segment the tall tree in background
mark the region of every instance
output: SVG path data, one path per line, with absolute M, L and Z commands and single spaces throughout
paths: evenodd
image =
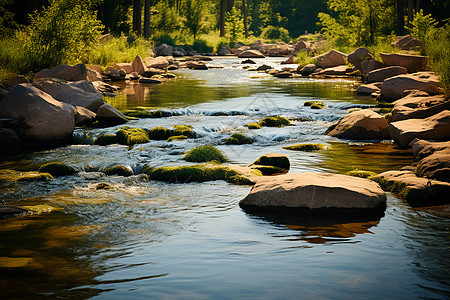
M 204 24 L 204 8 L 206 3 L 202 0 L 186 0 L 185 15 L 186 20 L 184 21 L 186 28 L 187 26 L 193 34 L 195 40 L 197 36 Z
M 242 0 L 242 6 L 243 16 L 243 20 L 244 30 L 245 38 L 248 38 L 248 34 L 247 19 L 247 11 L 246 4 L 245 0 Z
M 221 0 L 220 5 L 220 36 L 223 37 L 225 36 L 225 25 L 226 13 L 231 11 L 234 6 L 234 0 Z
M 150 37 L 150 20 L 151 10 L 150 12 L 152 1 L 150 0 L 145 0 L 144 13 L 144 37 L 147 39 L 151 38 Z
M 141 21 L 142 15 L 142 4 L 141 0 L 133 0 L 133 32 L 139 36 L 142 35 L 142 19 Z

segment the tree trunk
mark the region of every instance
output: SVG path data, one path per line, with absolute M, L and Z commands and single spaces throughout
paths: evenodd
M 220 36 L 223 37 L 225 36 L 225 20 L 226 8 L 227 0 L 221 0 L 220 7 Z
M 398 0 L 396 1 L 397 7 L 397 35 L 401 35 L 404 33 L 405 27 L 404 19 L 405 13 L 405 9 L 404 0 Z
M 150 16 L 151 0 L 145 0 L 144 19 L 144 37 L 147 39 L 151 38 L 150 37 Z
M 141 0 L 133 0 L 133 31 L 136 35 L 141 36 L 142 34 L 142 4 Z
M 244 27 L 245 38 L 248 38 L 248 34 L 247 21 L 247 13 L 246 4 L 245 0 L 242 0 L 243 19 Z
M 408 8 L 407 21 L 407 25 L 410 26 L 413 19 L 414 2 L 414 0 L 408 0 Z
M 419 12 L 420 10 L 421 2 L 422 1 L 418 0 L 416 2 L 416 10 L 414 11 Z

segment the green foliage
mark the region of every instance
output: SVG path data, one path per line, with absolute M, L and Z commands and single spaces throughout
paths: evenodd
M 223 142 L 227 145 L 238 145 L 247 144 L 251 144 L 255 141 L 253 139 L 248 137 L 243 134 L 239 133 L 234 133 L 231 137 L 223 140 Z
M 208 146 L 203 146 L 197 147 L 191 150 L 185 155 L 183 159 L 190 162 L 202 162 L 217 161 L 222 163 L 227 161 L 227 160 L 221 151 L 216 148 L 212 146 L 206 145 Z
M 115 166 L 109 167 L 104 170 L 104 173 L 109 176 L 111 175 L 115 175 L 124 176 L 126 177 L 134 175 L 133 171 L 128 167 L 123 165 L 117 165 Z
M 201 53 L 209 53 L 213 51 L 213 48 L 209 46 L 208 45 L 206 40 L 200 39 L 195 39 L 192 45 L 192 47 L 195 51 L 196 50 Z
M 153 40 L 156 46 L 164 43 L 168 45 L 174 46 L 177 44 L 176 41 L 171 35 L 167 34 L 158 34 L 153 37 Z
M 185 13 L 184 11 L 185 18 L 184 23 L 187 28 L 191 31 L 195 39 L 200 31 L 204 25 L 204 21 L 206 13 L 205 12 L 205 1 L 199 0 L 186 0 L 185 7 Z
M 120 129 L 120 130 L 116 132 L 117 138 L 117 139 L 120 144 L 127 145 L 141 144 L 150 142 L 150 139 L 148 134 L 144 129 L 125 126 Z
M 261 129 L 261 126 L 257 123 L 250 123 L 245 126 L 248 127 L 250 129 Z
M 17 25 L 14 21 L 14 13 L 6 9 L 5 6 L 9 5 L 14 1 L 10 0 L 1 0 L 0 3 L 0 38 L 9 37 L 14 35 L 14 31 L 17 27 Z
M 298 51 L 297 56 L 295 60 L 299 67 L 303 67 L 307 65 L 308 64 L 316 64 L 317 62 L 317 60 L 312 58 L 308 53 L 307 51 Z
M 0 170 L 0 182 L 7 182 L 28 181 L 43 181 L 52 180 L 53 176 L 50 173 L 26 172 L 17 171 L 13 170 L 4 169 Z
M 104 134 L 99 136 L 95 139 L 94 145 L 95 144 L 96 145 L 104 146 L 113 144 L 118 143 L 118 140 L 116 135 L 114 134 Z
M 258 124 L 261 126 L 270 127 L 280 127 L 289 126 L 291 125 L 290 121 L 283 117 L 279 116 L 274 116 L 276 117 L 267 117 L 260 120 Z
M 230 37 L 231 41 L 236 41 L 243 36 L 244 29 L 243 20 L 242 22 L 241 12 L 239 12 L 236 8 L 235 6 L 231 11 L 226 13 L 226 18 L 225 29 L 227 33 L 228 36 Z
M 183 26 L 185 19 L 177 7 L 166 1 L 158 1 L 154 8 L 154 11 L 159 13 L 153 15 L 151 18 L 151 32 L 155 33 L 155 35 L 160 35 L 169 34 L 180 30 Z
M 263 38 L 270 41 L 279 41 L 288 42 L 290 41 L 289 32 L 288 30 L 282 27 L 277 27 L 270 25 L 263 29 L 261 36 Z
M 319 151 L 323 150 L 327 147 L 323 144 L 318 143 L 314 144 L 300 144 L 288 146 L 284 146 L 283 149 L 298 151 L 307 151 L 305 152 Z
M 412 21 L 409 27 L 405 26 L 405 28 L 407 28 L 410 33 L 410 35 L 416 38 L 421 41 L 425 41 L 427 37 L 428 33 L 436 28 L 437 22 L 431 15 L 432 14 L 425 15 L 423 14 L 423 10 L 421 9 L 420 11 L 415 13 Z
M 41 166 L 38 171 L 41 173 L 48 173 L 55 177 L 60 176 L 65 176 L 74 174 L 76 171 L 74 168 L 63 163 L 54 162 L 50 162 Z
M 442 85 L 447 96 L 450 96 L 450 29 L 450 24 L 447 23 L 446 25 L 440 28 L 432 28 L 429 32 L 425 41 L 425 52 L 428 56 L 431 64 L 431 68 L 437 73 L 440 78 Z
M 87 53 L 88 47 L 95 42 L 101 32 L 102 26 L 96 19 L 96 15 L 92 8 L 92 2 L 89 0 L 78 1 L 62 0 L 52 0 L 49 7 L 39 13 L 37 12 L 30 16 L 31 21 L 29 38 L 26 48 L 26 52 L 30 59 L 30 70 L 37 71 L 44 68 L 48 68 L 63 63 L 72 63 L 76 61 L 83 60 L 83 56 Z

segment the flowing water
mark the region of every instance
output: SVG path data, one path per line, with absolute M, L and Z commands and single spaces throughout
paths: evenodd
M 182 299 L 374 299 L 387 298 L 410 299 L 421 298 L 446 299 L 450 295 L 449 207 L 433 209 L 413 209 L 389 193 L 386 214 L 377 220 L 289 218 L 250 215 L 240 209 L 238 203 L 252 187 L 232 185 L 222 181 L 199 183 L 171 184 L 144 180 L 140 177 L 103 176 L 99 173 L 80 173 L 49 182 L 0 184 L 0 203 L 14 205 L 48 205 L 63 209 L 50 213 L 0 221 L 0 298 L 35 298 Z M 286 154 L 291 162 L 291 172 L 344 172 L 356 168 L 378 172 L 400 168 L 415 162 L 410 152 L 398 149 L 389 142 L 378 143 L 341 141 L 323 134 L 327 127 L 347 113 L 348 109 L 375 104 L 370 98 L 356 98 L 352 89 L 355 82 L 341 79 L 277 78 L 243 70 L 237 59 L 214 59 L 211 64 L 225 67 L 206 71 L 184 70 L 176 71 L 177 79 L 158 86 L 131 84 L 123 86 L 123 95 L 106 100 L 120 110 L 141 106 L 162 109 L 173 116 L 159 119 L 142 119 L 130 122 L 129 126 L 151 129 L 156 126 L 191 125 L 199 138 L 176 142 L 156 141 L 130 148 L 123 146 L 74 145 L 30 154 L 23 154 L 0 163 L 0 167 L 19 170 L 34 170 L 44 163 L 55 161 L 65 162 L 81 170 L 99 169 L 118 164 L 130 166 L 137 175 L 145 164 L 153 166 L 186 165 L 181 153 L 200 145 L 215 145 L 235 164 L 246 166 L 265 153 L 278 152 Z M 291 118 L 294 126 L 248 130 L 244 125 L 275 114 Z M 329 147 L 326 151 L 309 153 L 284 150 L 282 146 L 305 142 L 324 143 Z M 242 132 L 256 140 L 252 145 L 222 145 L 221 140 L 236 132 Z M 92 137 L 117 131 L 118 126 L 93 130 L 77 129 L 75 136 L 78 140 L 84 134 Z M 320 111 L 302 105 L 309 100 L 321 100 L 328 106 Z M 111 183 L 113 190 L 95 190 L 99 182 Z M 276 59 L 256 60 L 278 66 Z

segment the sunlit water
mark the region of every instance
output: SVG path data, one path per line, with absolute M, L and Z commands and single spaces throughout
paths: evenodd
M 448 208 L 416 210 L 389 194 L 386 215 L 378 220 L 313 219 L 309 218 L 289 219 L 250 215 L 239 209 L 238 202 L 249 193 L 250 187 L 231 185 L 222 181 L 182 184 L 140 181 L 137 177 L 97 177 L 79 174 L 41 183 L 2 184 L 0 198 L 2 204 L 23 205 L 46 204 L 64 209 L 56 212 L 0 222 L 0 263 L 13 262 L 20 266 L 0 268 L 0 298 L 25 298 L 200 299 L 380 299 L 447 298 L 449 294 L 450 253 Z M 229 58 L 211 62 L 225 67 L 206 71 L 176 70 L 177 79 L 158 86 L 127 85 L 122 96 L 106 99 L 120 109 L 144 106 L 164 109 L 172 113 L 173 117 L 132 121 L 129 126 L 151 129 L 157 126 L 169 127 L 179 124 L 190 124 L 200 138 L 174 142 L 156 141 L 133 147 L 76 145 L 19 156 L 1 163 L 2 168 L 32 170 L 47 162 L 62 161 L 83 170 L 89 165 L 99 170 L 117 164 L 129 165 L 138 174 L 144 163 L 152 166 L 185 165 L 181 153 L 200 145 L 216 145 L 235 164 L 248 165 L 265 153 L 278 152 L 286 154 L 291 160 L 291 172 L 343 172 L 356 168 L 378 172 L 400 168 L 414 162 L 410 152 L 398 149 L 389 142 L 378 143 L 341 141 L 323 134 L 328 126 L 346 114 L 350 108 L 375 104 L 370 98 L 356 99 L 352 88 L 355 82 L 347 80 L 294 78 L 280 79 L 244 70 L 237 59 Z M 294 126 L 248 130 L 244 125 L 275 114 L 293 119 Z M 328 150 L 316 153 L 285 151 L 282 146 L 304 142 L 320 142 L 328 145 Z M 221 140 L 241 131 L 257 141 L 251 145 L 222 145 Z M 90 130 L 78 129 L 76 134 L 96 136 L 117 131 L 118 127 Z M 324 110 L 313 110 L 302 105 L 309 100 L 319 100 L 328 104 Z M 115 190 L 95 190 L 100 181 L 114 185 Z M 258 60 L 279 67 L 276 59 Z M 313 121 L 300 122 L 303 117 Z

